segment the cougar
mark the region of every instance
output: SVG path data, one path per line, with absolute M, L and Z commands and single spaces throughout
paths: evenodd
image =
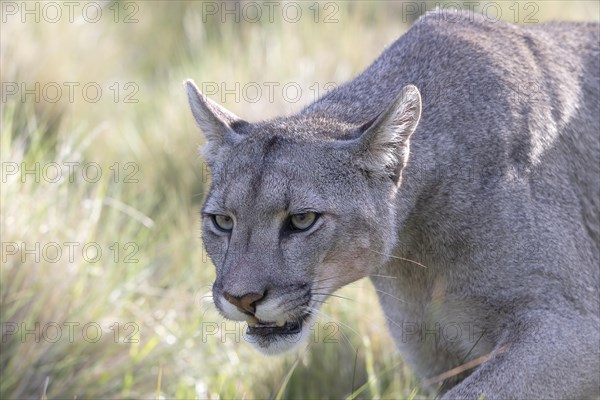
M 336 289 L 367 276 L 377 291 L 392 337 L 403 357 L 426 384 L 438 383 L 444 398 L 578 398 L 598 395 L 600 384 L 600 192 L 600 29 L 597 23 L 552 23 L 524 26 L 492 21 L 472 13 L 437 11 L 423 16 L 356 78 L 332 90 L 296 114 L 265 121 L 246 122 L 202 94 L 191 79 L 185 83 L 193 117 L 206 138 L 203 154 L 211 172 L 211 183 L 202 210 L 202 241 L 217 270 L 212 294 L 217 308 L 227 320 L 248 321 L 247 338 L 260 352 L 275 354 L 295 349 L 307 335 L 321 305 Z

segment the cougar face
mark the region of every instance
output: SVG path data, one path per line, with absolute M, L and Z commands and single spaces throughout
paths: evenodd
M 420 99 L 416 88 L 405 91 L 394 105 L 368 127 L 355 127 L 332 121 L 325 123 L 299 117 L 254 124 L 246 123 L 201 95 L 192 83 L 188 81 L 188 93 L 193 114 L 208 139 L 204 154 L 211 170 L 212 182 L 202 210 L 202 238 L 207 251 L 216 268 L 217 276 L 213 286 L 214 303 L 226 319 L 248 322 L 247 338 L 259 350 L 268 354 L 275 354 L 295 348 L 308 334 L 323 301 L 335 290 L 367 275 L 385 261 L 395 242 L 395 209 L 392 201 L 398 189 L 403 160 L 389 155 L 390 148 L 408 150 L 408 137 L 416 126 L 419 117 Z

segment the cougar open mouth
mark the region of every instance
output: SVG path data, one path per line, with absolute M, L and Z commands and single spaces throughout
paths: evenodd
M 293 321 L 288 321 L 266 322 L 253 318 L 247 321 L 248 323 L 247 334 L 255 336 L 260 336 L 265 337 L 275 335 L 292 335 L 300 333 L 302 330 L 302 325 L 308 314 L 306 314 L 301 317 Z
M 270 355 L 279 354 L 290 351 L 306 342 L 314 323 L 314 318 L 309 312 L 298 317 L 291 317 L 289 321 L 284 320 L 274 321 L 264 321 L 252 316 L 247 320 L 248 326 L 245 335 L 245 339 L 261 352 Z

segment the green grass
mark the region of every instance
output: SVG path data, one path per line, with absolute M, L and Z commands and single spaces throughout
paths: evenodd
M 281 357 L 263 357 L 239 339 L 243 327 L 223 321 L 207 298 L 215 271 L 202 250 L 198 212 L 207 183 L 206 169 L 196 150 L 202 141 L 188 110 L 181 81 L 190 77 L 199 82 L 224 83 L 228 89 L 254 81 L 266 91 L 265 82 L 298 83 L 304 92 L 298 103 L 287 103 L 278 89 L 270 102 L 266 94 L 255 104 L 227 96 L 223 104 L 242 117 L 253 120 L 294 112 L 314 99 L 316 83 L 322 92 L 327 82 L 343 83 L 368 65 L 383 48 L 408 28 L 410 21 L 401 21 L 401 3 L 338 3 L 337 23 L 325 24 L 323 2 L 318 24 L 308 16 L 293 24 L 276 17 L 273 23 L 203 21 L 201 2 L 141 2 L 133 24 L 115 23 L 109 2 L 99 23 L 68 23 L 66 15 L 60 23 L 25 22 L 13 17 L 1 25 L 2 82 L 25 83 L 28 88 L 55 82 L 66 91 L 65 82 L 96 83 L 104 90 L 98 103 L 86 102 L 77 89 L 72 103 L 65 92 L 57 103 L 14 95 L 2 102 L 1 154 L 3 170 L 0 200 L 2 247 L 0 318 L 2 323 L 0 398 L 344 398 L 418 398 L 426 395 L 394 349 L 370 283 L 361 280 L 341 292 L 352 301 L 333 297 L 323 311 L 332 317 L 323 319 L 307 350 Z M 586 19 L 599 13 L 596 1 L 565 8 L 561 2 L 541 5 L 540 18 Z M 10 167 L 40 167 L 39 175 L 8 174 Z M 61 180 L 53 181 L 55 165 L 63 168 Z M 41 331 L 24 335 L 22 328 L 34 329 L 37 322 Z M 62 257 L 53 262 L 55 248 L 62 250 Z M 71 260 L 66 243 L 75 243 Z M 307 16 L 313 3 L 302 3 Z M 123 100 L 137 88 L 130 104 Z M 115 82 L 120 90 L 118 100 L 114 100 Z M 67 323 L 72 323 L 74 336 L 70 338 Z M 96 342 L 96 325 L 103 329 Z M 216 328 L 220 331 L 208 335 L 205 330 Z M 103 253 L 93 260 L 96 247 Z M 56 325 L 63 331 L 56 339 Z M 97 181 L 91 172 L 101 171 Z M 85 244 L 90 253 L 81 255 Z M 9 334 L 16 325 L 20 332 Z

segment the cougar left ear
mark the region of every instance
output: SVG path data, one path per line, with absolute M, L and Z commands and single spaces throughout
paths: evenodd
M 210 157 L 211 153 L 217 152 L 220 147 L 233 144 L 237 142 L 241 139 L 241 135 L 237 134 L 232 127 L 235 124 L 243 123 L 244 121 L 239 118 L 234 114 L 202 94 L 201 92 L 192 80 L 186 80 L 185 84 L 190 107 L 193 115 L 197 124 L 202 131 L 206 139 L 207 143 L 205 150 L 205 156 Z
M 357 143 L 355 158 L 358 167 L 375 175 L 389 176 L 395 183 L 400 183 L 402 171 L 408 160 L 410 138 L 419 123 L 421 112 L 421 96 L 416 86 L 408 85 L 403 88 L 400 94 L 383 113 L 378 116 L 375 121 L 360 128 L 360 136 L 356 139 Z

